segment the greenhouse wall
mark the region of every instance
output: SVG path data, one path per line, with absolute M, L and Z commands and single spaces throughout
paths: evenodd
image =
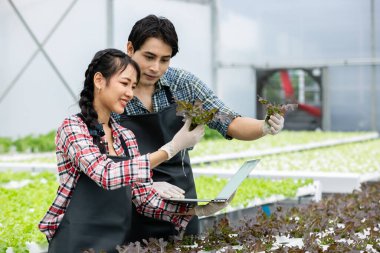
M 219 96 L 223 98 L 224 101 L 227 101 L 231 108 L 244 116 L 256 117 L 256 85 L 255 81 L 256 77 L 256 72 L 250 68 L 225 68 L 219 71 L 218 78 L 218 83 L 219 83 L 217 92 Z
M 32 133 L 36 134 L 45 133 L 57 128 L 65 116 L 77 112 L 78 95 L 81 90 L 84 72 L 95 52 L 106 47 L 123 48 L 132 25 L 139 19 L 151 13 L 170 18 L 175 25 L 179 36 L 179 54 L 172 59 L 172 66 L 187 69 L 199 77 L 209 86 L 231 107 L 242 115 L 256 117 L 256 85 L 255 81 L 256 69 L 313 66 L 326 69 L 327 75 L 323 86 L 328 92 L 321 104 L 324 108 L 323 122 L 326 130 L 369 130 L 380 129 L 379 103 L 380 7 L 379 0 L 334 0 L 322 4 L 317 0 L 304 1 L 300 0 L 277 1 L 273 0 L 203 0 L 134 0 L 130 1 L 118 0 L 63 0 L 59 1 L 37 0 L 9 0 L 0 2 L 0 53 L 4 59 L 0 63 L 0 114 L 2 121 L 0 128 L 0 136 L 17 137 Z
M 240 0 L 239 4 L 229 1 L 222 1 L 220 25 L 220 72 L 227 73 L 233 68 L 238 81 L 246 75 L 247 69 L 251 68 L 254 74 L 255 69 L 265 70 L 282 69 L 288 70 L 320 68 L 325 69 L 323 77 L 322 90 L 322 125 L 324 130 L 343 131 L 364 131 L 373 130 L 380 131 L 380 37 L 380 1 L 376 0 L 334 0 L 322 4 L 317 0 L 306 1 L 298 0 L 282 1 Z M 251 89 L 259 84 L 243 81 L 247 94 L 252 94 Z M 228 82 L 219 78 L 219 90 L 225 90 Z M 237 95 L 234 100 L 229 100 L 235 104 L 248 103 Z
M 326 115 L 331 123 L 330 130 L 349 131 L 366 131 L 372 129 L 372 124 L 375 124 L 377 131 L 380 131 L 380 108 L 380 101 L 377 101 L 380 97 L 379 79 L 373 81 L 373 66 L 354 66 L 352 67 L 331 67 L 328 69 L 327 80 L 328 80 L 325 87 L 328 91 L 329 108 L 330 114 Z M 380 76 L 380 68 L 377 66 L 375 78 Z M 375 106 L 371 103 L 374 96 L 373 92 L 377 98 Z M 374 109 L 376 114 L 375 118 L 371 117 Z M 375 89 L 371 86 L 374 82 L 376 85 Z
M 137 1 L 111 0 L 63 0 L 59 1 L 37 0 L 1 0 L 0 5 L 0 53 L 3 59 L 0 63 L 0 113 L 1 117 L 0 136 L 18 137 L 30 134 L 39 134 L 46 133 L 58 127 L 66 116 L 79 112 L 77 102 L 84 78 L 84 73 L 87 67 L 96 51 L 109 47 L 123 49 L 132 25 L 139 19 L 153 13 L 157 15 L 168 17 L 176 26 L 179 37 L 179 53 L 172 61 L 172 66 L 189 69 L 207 83 L 210 83 L 211 62 L 210 64 L 210 8 L 208 4 L 202 4 L 160 0 L 141 0 Z M 197 19 L 187 13 L 197 13 Z

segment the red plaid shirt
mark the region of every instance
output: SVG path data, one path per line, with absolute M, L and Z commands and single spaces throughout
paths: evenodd
M 120 162 L 114 162 L 104 154 L 101 154 L 98 148 L 94 143 L 86 125 L 78 116 L 72 116 L 64 120 L 59 128 L 55 139 L 56 145 L 56 152 L 60 185 L 59 186 L 55 200 L 39 224 L 40 231 L 46 234 L 48 241 L 53 237 L 61 221 L 70 202 L 71 197 L 81 172 L 86 174 L 101 187 L 108 190 L 116 189 L 128 185 L 132 185 L 132 200 L 136 207 L 137 211 L 146 216 L 171 222 L 175 225 L 178 230 L 187 226 L 191 216 L 178 216 L 173 213 L 182 213 L 188 211 L 188 206 L 184 204 L 173 204 L 162 199 L 152 187 L 152 173 L 148 155 L 140 155 L 135 137 L 133 133 L 119 125 L 111 118 L 111 122 L 112 134 L 114 142 L 113 146 L 117 155 L 120 156 L 128 152 L 131 159 Z M 119 136 L 122 136 L 129 150 L 125 151 L 122 147 Z

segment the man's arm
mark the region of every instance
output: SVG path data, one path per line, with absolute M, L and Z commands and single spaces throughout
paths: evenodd
M 243 117 L 236 117 L 230 124 L 227 131 L 227 135 L 233 138 L 240 140 L 255 140 L 260 138 L 265 135 L 264 134 L 262 128 L 263 128 L 264 120 L 258 120 L 253 118 Z
M 245 117 L 238 117 L 232 120 L 232 121 L 228 127 L 227 135 L 233 138 L 240 140 L 255 140 L 260 138 L 268 134 L 274 135 L 280 132 L 284 125 L 284 119 L 281 115 L 277 114 L 271 116 L 267 123 L 263 120 L 258 120 L 253 118 Z
M 264 120 L 259 120 L 247 117 L 242 117 L 224 104 L 209 87 L 198 78 L 191 73 L 180 69 L 170 68 L 170 80 L 176 79 L 176 85 L 181 87 L 180 88 L 174 95 L 179 100 L 184 100 L 193 103 L 197 100 L 202 101 L 202 105 L 205 110 L 209 110 L 217 108 L 219 112 L 232 116 L 231 118 L 223 121 L 217 120 L 212 121 L 207 125 L 211 128 L 216 130 L 226 138 L 228 139 L 235 138 L 241 140 L 255 140 L 260 138 L 267 134 L 277 134 L 283 128 L 284 122 L 284 118 L 279 115 L 274 116 L 273 120 L 269 120 L 267 125 Z

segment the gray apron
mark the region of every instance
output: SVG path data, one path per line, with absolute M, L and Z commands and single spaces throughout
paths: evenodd
M 169 89 L 165 89 L 166 95 L 171 104 L 170 106 L 158 112 L 136 115 L 127 115 L 125 111 L 121 116 L 120 120 L 120 124 L 132 131 L 135 135 L 139 149 L 141 154 L 151 153 L 156 151 L 165 144 L 171 140 L 184 124 L 182 117 L 176 116 L 176 105 Z M 170 159 L 153 169 L 153 181 L 164 181 L 177 186 L 183 189 L 187 198 L 197 198 L 193 175 L 190 163 L 190 159 L 187 151 L 182 155 L 180 152 Z M 132 225 L 133 235 L 131 235 L 132 242 L 150 238 L 150 237 L 167 239 L 177 233 L 172 223 L 147 217 L 137 213 L 134 206 L 132 208 Z M 186 228 L 186 235 L 197 235 L 199 231 L 198 217 L 194 216 Z
M 130 241 L 131 229 L 131 217 L 132 209 L 131 190 L 130 186 L 120 188 L 113 190 L 106 190 L 100 187 L 86 175 L 82 173 L 79 178 L 66 212 L 56 232 L 49 244 L 48 253 L 72 253 L 83 252 L 83 250 L 92 248 L 97 252 L 117 253 L 116 246 L 125 244 L 126 241 Z M 109 156 L 113 161 L 118 162 L 129 159 L 128 157 Z M 128 155 L 127 148 L 122 137 L 121 141 L 126 154 Z

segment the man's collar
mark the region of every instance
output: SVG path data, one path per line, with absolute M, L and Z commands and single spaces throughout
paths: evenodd
M 159 90 L 163 89 L 163 85 L 164 86 L 170 87 L 169 83 L 165 77 L 165 75 L 164 73 L 158 81 L 157 81 L 156 85 L 155 90 Z

